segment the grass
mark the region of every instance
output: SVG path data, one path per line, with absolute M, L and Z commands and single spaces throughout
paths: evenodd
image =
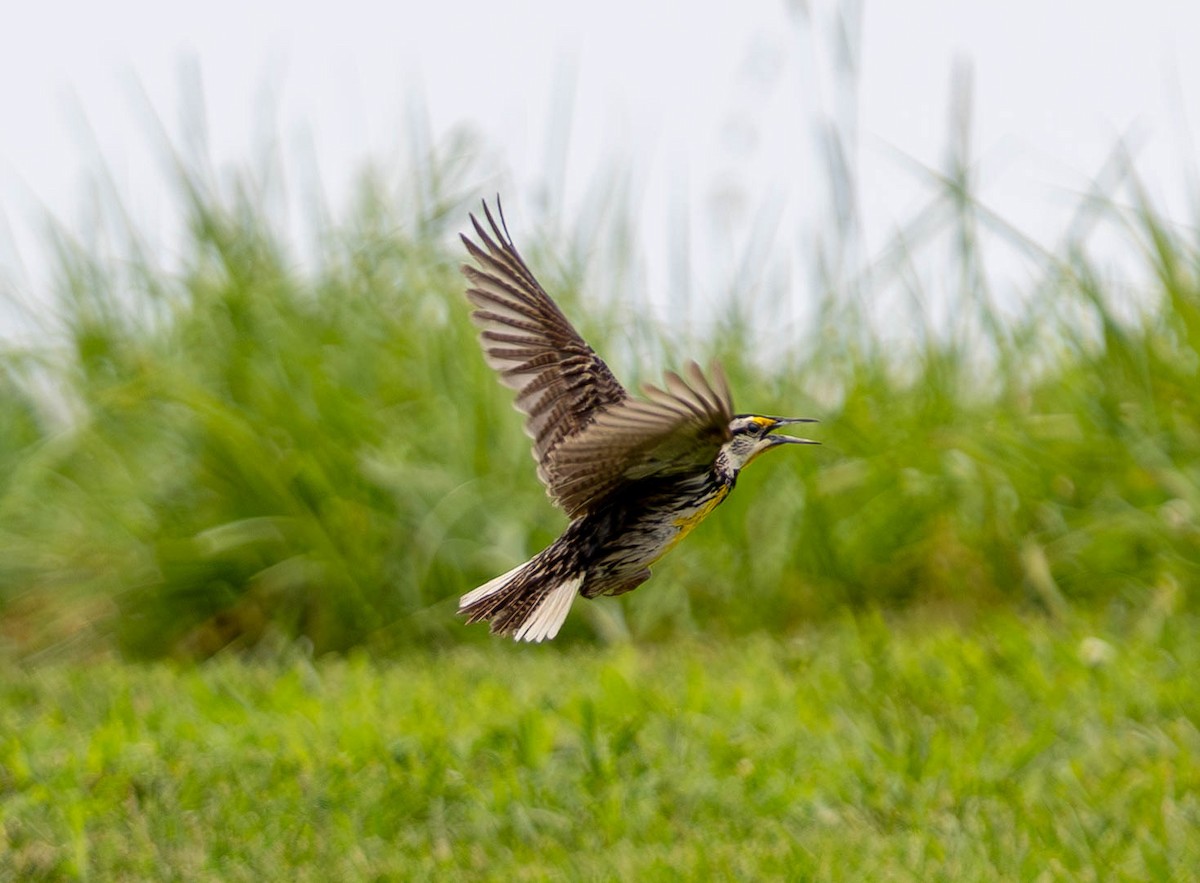
M 996 613 L 965 626 L 924 613 L 886 623 L 878 615 L 844 616 L 781 641 L 761 635 L 737 642 L 528 649 L 500 643 L 371 662 L 362 654 L 311 661 L 293 649 L 261 650 L 257 662 L 226 654 L 201 667 L 107 663 L 5 671 L 0 685 L 0 879 L 206 880 L 570 879 L 1189 880 L 1200 863 L 1200 695 L 1195 616 L 1175 615 L 1148 627 L 1094 619 L 1061 626 Z
M 313 238 L 300 257 L 274 168 L 217 176 L 195 150 L 167 145 L 184 233 L 174 265 L 164 266 L 116 198 L 98 206 L 87 242 L 54 233 L 54 290 L 34 293 L 22 324 L 42 334 L 0 348 L 0 879 L 568 879 L 1191 880 L 1200 864 L 1200 642 L 1200 408 L 1200 244 L 1194 230 L 1167 222 L 1119 158 L 1084 201 L 1069 240 L 1046 249 L 1007 227 L 974 199 L 965 124 L 946 173 L 932 175 L 929 203 L 878 260 L 862 267 L 850 145 L 829 134 L 832 226 L 803 258 L 807 280 L 770 241 L 750 241 L 715 316 L 701 316 L 707 281 L 672 278 L 683 330 L 646 320 L 637 283 L 634 213 L 610 180 L 578 221 L 508 212 L 512 232 L 543 283 L 630 386 L 688 358 L 723 360 L 742 409 L 820 417 L 821 449 L 781 453 L 747 471 L 730 500 L 657 567 L 653 584 L 625 597 L 579 604 L 553 647 L 511 647 L 455 620 L 455 597 L 543 548 L 564 525 L 536 482 L 519 419 L 480 356 L 462 292 L 457 239 L 487 177 L 468 141 L 415 146 L 397 177 L 365 176 L 360 201 L 336 221 L 318 200 L 308 205 Z M 984 260 L 986 239 L 1029 256 L 1023 288 L 999 294 Z M 1136 286 L 1112 274 L 1090 235 L 1131 258 Z M 812 313 L 805 328 L 763 320 Z
M 119 210 L 106 213 L 115 252 L 59 237 L 55 319 L 34 345 L 0 351 L 0 641 L 16 653 L 113 644 L 131 657 L 206 656 L 230 644 L 250 647 L 271 628 L 311 641 L 318 653 L 366 646 L 384 652 L 463 640 L 453 617 L 454 597 L 535 553 L 564 527 L 534 479 L 518 417 L 478 353 L 457 269 L 470 199 L 461 144 L 411 169 L 420 191 L 376 181 L 342 223 L 323 222 L 306 266 L 298 262 L 259 182 L 248 176 L 232 188 L 180 163 L 177 180 L 186 233 L 178 269 L 161 268 Z M 659 567 L 654 588 L 571 617 L 565 639 L 784 631 L 846 608 L 923 602 L 1032 607 L 1060 616 L 1071 604 L 1193 609 L 1200 559 L 1200 420 L 1192 392 L 1200 381 L 1200 251 L 1190 233 L 1163 220 L 1130 173 L 1122 184 L 1133 208 L 1088 208 L 1139 259 L 1144 280 L 1135 300 L 1090 257 L 1085 237 L 1039 255 L 1031 288 L 1002 309 L 981 266 L 977 226 L 995 220 L 971 200 L 967 179 L 940 179 L 929 206 L 946 216 L 959 250 L 951 268 L 960 280 L 950 319 L 939 328 L 921 292 L 881 326 L 877 290 L 837 275 L 811 286 L 819 306 L 814 326 L 766 357 L 759 352 L 752 279 L 704 338 L 689 340 L 649 321 L 629 322 L 634 304 L 580 294 L 607 288 L 586 253 L 614 254 L 628 238 L 627 213 L 610 205 L 577 250 L 555 239 L 537 219 L 509 218 L 534 267 L 597 347 L 630 384 L 690 357 L 725 361 L 741 408 L 819 416 L 822 448 L 777 455 L 748 471 L 732 499 Z

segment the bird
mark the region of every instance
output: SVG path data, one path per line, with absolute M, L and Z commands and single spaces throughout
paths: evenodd
M 552 501 L 564 510 L 570 521 L 560 537 L 532 558 L 460 597 L 458 612 L 470 623 L 489 621 L 491 633 L 529 643 L 555 638 L 576 598 L 622 595 L 649 579 L 652 566 L 716 508 L 731 493 L 742 469 L 765 452 L 786 445 L 818 442 L 775 432 L 782 427 L 817 420 L 737 413 L 722 365 L 713 361 L 706 375 L 694 360 L 680 374 L 668 370 L 662 386 L 645 385 L 641 397 L 627 391 L 538 282 L 513 243 L 498 195 L 495 216 L 483 200 L 485 227 L 473 213 L 469 215 L 476 239 L 460 234 L 472 262 L 461 265 L 484 357 L 503 383 L 516 391 L 514 405 L 523 415 L 539 477 Z

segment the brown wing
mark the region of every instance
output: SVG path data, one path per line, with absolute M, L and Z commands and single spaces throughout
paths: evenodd
M 502 382 L 518 391 L 514 405 L 527 416 L 525 430 L 533 440 L 533 454 L 539 465 L 539 476 L 543 476 L 542 464 L 563 440 L 577 434 L 590 424 L 599 410 L 626 400 L 628 394 L 604 363 L 580 336 L 531 273 L 512 242 L 497 199 L 501 222 L 499 226 L 485 202 L 483 209 L 492 234 L 488 234 L 473 214 L 470 218 L 483 249 L 464 234 L 463 243 L 478 266 L 464 265 L 462 270 L 469 283 L 467 296 L 476 308 L 471 318 L 482 328 L 480 340 L 488 363 L 498 372 Z
M 647 385 L 645 400 L 627 399 L 599 413 L 584 431 L 562 442 L 539 470 L 553 496 L 572 518 L 585 511 L 627 480 L 704 471 L 710 468 L 720 448 L 730 437 L 729 425 L 733 417 L 732 397 L 720 365 L 713 365 L 711 384 L 694 361 L 687 368 L 687 380 L 669 371 L 666 376 L 666 390 Z

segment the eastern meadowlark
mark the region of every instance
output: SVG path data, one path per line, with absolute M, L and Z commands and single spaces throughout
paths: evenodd
M 464 234 L 463 241 L 475 265 L 463 265 L 486 360 L 517 393 L 514 406 L 526 415 L 525 430 L 532 439 L 538 475 L 552 500 L 571 518 L 563 535 L 528 561 L 461 597 L 459 611 L 471 623 L 489 619 L 492 633 L 538 642 L 556 636 L 576 596 L 618 595 L 634 589 L 651 576 L 650 567 L 729 495 L 741 469 L 765 451 L 784 444 L 816 444 L 808 439 L 773 433 L 780 427 L 812 420 L 734 413 L 726 377 L 718 363 L 713 365 L 708 379 L 694 361 L 683 376 L 668 371 L 663 388 L 646 385 L 644 399 L 631 396 L 573 327 L 530 272 L 511 239 L 498 201 L 499 225 L 485 202 L 483 208 L 490 234 L 472 214 L 471 221 L 482 248 Z

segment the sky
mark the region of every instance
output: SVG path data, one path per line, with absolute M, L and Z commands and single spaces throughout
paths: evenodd
M 154 128 L 185 138 L 197 93 L 202 94 L 209 149 L 218 166 L 252 163 L 274 139 L 288 162 L 313 162 L 331 203 L 344 205 L 365 162 L 388 162 L 402 151 L 415 107 L 422 107 L 436 139 L 464 124 L 481 137 L 502 173 L 481 179 L 478 186 L 506 193 L 510 225 L 552 193 L 566 218 L 583 211 L 624 171 L 636 209 L 646 285 L 654 291 L 672 288 L 670 231 L 686 219 L 694 230 L 685 259 L 696 284 L 714 298 L 762 236 L 800 254 L 829 229 L 829 178 L 816 135 L 827 118 L 857 135 L 855 157 L 868 253 L 877 250 L 921 208 L 930 193 L 914 166 L 942 167 L 951 133 L 949 108 L 956 89 L 972 95 L 972 147 L 983 201 L 1043 243 L 1062 235 L 1073 205 L 1122 138 L 1135 147 L 1139 169 L 1153 191 L 1179 218 L 1188 218 L 1188 187 L 1200 110 L 1199 5 L 1186 0 L 1010 2 L 761 0 L 732 3 L 614 0 L 604 4 L 429 2 L 209 2 L 205 4 L 117 0 L 101 4 L 54 0 L 10 8 L 0 43 L 0 282 L 35 300 L 45 283 L 44 212 L 86 234 L 91 218 L 87 203 L 102 163 L 133 216 L 150 230 L 169 230 L 177 219 Z

